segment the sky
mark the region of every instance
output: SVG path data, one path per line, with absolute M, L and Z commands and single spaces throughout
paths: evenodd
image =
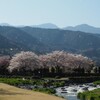
M 8 23 L 12 25 L 36 25 L 46 23 L 51 23 L 55 24 L 60 27 L 73 26 L 80 24 L 88 24 L 93 26 L 100 27 L 100 0 L 0 0 L 0 23 Z

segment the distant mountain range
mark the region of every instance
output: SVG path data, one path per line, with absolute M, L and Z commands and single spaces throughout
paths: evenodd
M 44 23 L 46 24 L 34 25 L 32 27 L 40 28 L 51 29 L 56 29 L 60 28 L 56 25 L 51 23 Z
M 65 28 L 60 28 L 56 25 L 51 23 L 44 23 L 46 24 L 34 25 L 32 27 L 40 28 L 51 29 L 62 29 L 66 30 L 79 31 L 86 32 L 87 33 L 100 34 L 100 28 L 95 27 L 93 26 L 87 25 L 89 24 L 83 24 L 79 25 L 72 27 L 74 26 L 63 27 Z
M 63 27 L 65 28 L 60 28 L 56 25 L 51 23 L 43 23 L 45 24 L 35 25 L 30 25 L 29 27 L 39 28 L 46 29 L 60 29 L 64 30 L 62 29 L 66 30 L 79 31 L 86 32 L 87 33 L 100 34 L 100 28 L 95 27 L 87 24 L 82 24 L 72 27 L 74 26 Z M 0 26 L 13 26 L 7 23 L 1 23 Z M 17 27 L 25 27 L 25 25 L 20 25 L 18 26 L 14 26 Z
M 67 30 L 55 29 L 51 30 L 53 29 L 44 29 L 38 28 L 28 27 L 24 27 L 20 29 L 22 30 L 29 34 L 33 37 L 37 38 L 37 39 L 48 47 L 49 47 L 48 51 L 45 52 L 50 52 L 54 50 L 62 50 L 75 53 L 80 53 L 93 59 L 98 60 L 100 57 L 100 34 L 95 34 L 87 33 L 79 31 L 73 31 Z
M 10 24 L 6 23 L 0 23 L 0 26 L 12 26 Z
M 18 43 L 15 43 L 11 41 L 5 37 L 1 35 L 0 36 L 0 56 L 1 54 L 10 55 L 22 50 L 22 46 L 17 44 Z
M 38 52 L 41 50 L 41 53 L 43 49 L 44 51 L 44 47 L 46 49 L 44 46 L 44 44 L 43 44 L 34 37 L 33 37 L 27 33 L 18 28 L 9 26 L 0 26 L 0 35 L 5 38 L 0 42 L 1 44 L 2 42 L 2 44 L 0 48 L 4 50 L 4 47 L 1 47 L 4 46 L 5 46 L 5 48 L 8 52 L 8 53 L 12 52 L 11 53 L 13 52 L 9 50 L 12 48 L 13 48 L 17 50 L 18 51 L 23 51 L 24 49 L 24 51 L 28 50 Z M 6 39 L 7 43 L 5 41 Z
M 100 28 L 94 27 L 87 24 L 83 24 L 79 25 L 72 27 L 74 26 L 63 27 L 65 28 L 59 28 L 57 25 L 49 23 L 44 23 L 46 24 L 34 25 L 32 27 L 40 28 L 51 29 L 62 29 L 66 30 L 79 31 L 86 32 L 87 33 L 100 34 Z
M 92 34 L 88 32 L 87 33 L 85 32 L 69 30 L 59 29 L 60 28 L 54 29 L 36 28 L 31 26 L 23 27 L 25 26 L 21 27 L 4 26 L 0 26 L 0 54 L 9 54 L 11 55 L 17 52 L 19 52 L 23 50 L 26 51 L 34 51 L 41 54 L 41 53 L 45 53 L 50 52 L 56 50 L 62 50 L 75 53 L 80 53 L 91 58 L 95 60 L 100 61 L 100 34 Z
M 90 33 L 98 34 L 99 33 L 100 35 L 100 28 L 94 27 L 87 24 L 80 24 L 82 25 L 78 25 L 74 27 L 73 26 L 63 27 L 65 28 L 61 28 L 59 29 L 69 30 L 76 31 L 80 31 Z M 41 28 L 52 29 L 58 29 L 59 27 L 57 25 L 49 23 L 45 23 L 47 24 L 43 24 L 34 26 L 33 27 Z
M 74 27 L 70 26 L 63 28 L 66 30 L 81 31 L 84 32 L 92 33 L 96 33 L 94 34 L 99 33 L 100 35 L 100 28 L 98 28 L 85 24 L 80 24 L 82 25 L 78 25 Z

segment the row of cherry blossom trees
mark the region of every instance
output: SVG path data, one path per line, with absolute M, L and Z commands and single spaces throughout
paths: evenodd
M 54 74 L 59 75 L 67 73 L 90 73 L 94 66 L 94 62 L 90 59 L 87 57 L 81 56 L 83 55 L 69 53 L 62 51 L 54 51 L 54 52 L 43 55 L 37 55 L 33 52 L 22 52 L 14 55 L 10 61 L 10 63 L 7 69 L 12 73 L 14 74 L 17 73 L 15 74 L 26 75 L 33 75 L 33 74 L 37 75 L 46 76 L 50 73 L 53 75 Z

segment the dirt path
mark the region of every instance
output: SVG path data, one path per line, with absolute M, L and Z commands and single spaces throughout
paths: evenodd
M 64 100 L 64 99 L 54 96 L 42 93 L 38 92 L 36 92 L 28 90 L 20 89 L 13 86 L 11 86 L 6 84 L 0 83 L 0 100 Z

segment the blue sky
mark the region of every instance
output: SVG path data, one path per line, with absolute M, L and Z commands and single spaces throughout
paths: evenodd
M 59 26 L 59 27 L 70 26 L 74 26 L 80 24 L 88 24 L 93 26 L 100 27 L 100 0 L 0 0 L 0 23 L 8 23 L 12 25 L 33 25 L 45 23 L 53 23 Z

